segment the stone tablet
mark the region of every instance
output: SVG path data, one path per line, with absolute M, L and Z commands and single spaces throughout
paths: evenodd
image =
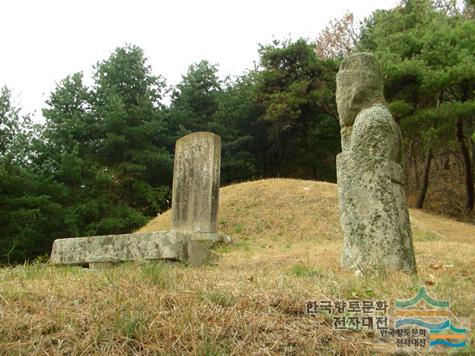
M 221 140 L 219 136 L 208 132 L 197 132 L 180 138 L 176 143 L 174 162 L 172 205 L 172 229 L 185 233 L 208 232 L 217 233 L 217 220 L 219 196 L 221 148 Z
M 373 55 L 369 53 L 358 53 L 349 56 L 343 61 L 338 72 L 336 98 L 341 129 L 341 138 L 342 152 L 337 157 L 337 178 L 340 216 L 340 220 L 344 233 L 344 248 L 342 262 L 344 267 L 359 270 L 363 273 L 380 268 L 390 270 L 400 270 L 408 272 L 416 272 L 416 266 L 409 217 L 404 188 L 404 172 L 402 166 L 402 141 L 401 132 L 386 105 L 383 93 L 383 81 L 379 67 Z
M 54 265 L 87 265 L 100 268 L 112 265 L 116 263 L 131 261 L 156 260 L 162 259 L 167 260 L 177 260 L 193 266 L 200 265 L 208 262 L 210 255 L 209 249 L 213 247 L 217 238 L 210 239 L 206 236 L 191 235 L 173 231 L 157 231 L 159 232 L 98 236 L 58 239 L 54 241 L 50 261 Z
M 172 230 L 148 233 L 96 236 L 75 238 L 59 239 L 54 241 L 51 257 L 51 263 L 57 265 L 87 265 L 91 268 L 108 268 L 119 262 L 162 259 L 169 260 L 178 260 L 193 266 L 203 265 L 210 261 L 211 255 L 210 249 L 221 243 L 232 243 L 231 238 L 217 233 L 217 215 L 218 209 L 220 177 L 220 152 L 221 142 L 220 137 L 211 133 L 200 132 L 185 136 L 177 141 L 176 146 L 173 188 L 172 215 Z

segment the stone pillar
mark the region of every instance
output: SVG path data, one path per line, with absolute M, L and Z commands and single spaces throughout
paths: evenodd
M 177 140 L 175 149 L 172 202 L 172 229 L 185 233 L 217 233 L 217 220 L 219 196 L 221 149 L 221 140 L 219 136 L 208 132 L 197 132 L 183 137 Z
M 365 272 L 378 269 L 399 270 L 416 273 L 416 265 L 406 198 L 404 190 L 404 172 L 402 166 L 402 139 L 399 127 L 392 117 L 383 95 L 383 79 L 377 61 L 371 53 L 356 53 L 345 58 L 337 75 L 337 84 L 336 99 L 341 129 L 342 152 L 337 157 L 337 177 L 340 219 L 344 234 L 344 248 L 342 262 L 343 266 Z

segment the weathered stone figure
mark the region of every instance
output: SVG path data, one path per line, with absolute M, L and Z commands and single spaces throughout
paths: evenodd
M 386 105 L 383 93 L 383 79 L 375 57 L 370 53 L 356 53 L 345 58 L 340 67 L 337 77 L 336 99 L 341 129 L 341 138 L 342 152 L 337 157 L 337 174 L 340 216 L 340 220 L 344 233 L 344 248 L 342 260 L 342 266 L 364 272 L 378 268 L 416 272 L 416 267 L 408 212 L 404 189 L 404 173 L 401 163 L 402 159 L 401 134 L 399 127 L 392 117 Z

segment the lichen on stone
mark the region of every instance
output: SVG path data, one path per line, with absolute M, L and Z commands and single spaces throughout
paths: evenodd
M 342 152 L 337 157 L 337 176 L 340 216 L 340 220 L 344 233 L 344 245 L 342 263 L 344 267 L 365 271 L 377 268 L 415 272 L 416 268 L 409 217 L 403 184 L 404 180 L 402 165 L 402 137 L 399 127 L 392 117 L 385 103 L 381 73 L 374 56 L 369 53 L 357 53 L 346 58 L 341 65 L 337 78 L 337 89 L 336 96 L 341 128 Z

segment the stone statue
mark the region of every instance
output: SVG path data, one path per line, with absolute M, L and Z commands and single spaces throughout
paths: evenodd
M 344 248 L 342 260 L 343 266 L 363 272 L 375 270 L 379 268 L 387 270 L 400 270 L 411 273 L 416 272 L 416 266 L 409 217 L 404 188 L 404 172 L 402 166 L 402 141 L 401 132 L 386 105 L 383 93 L 383 80 L 376 58 L 370 53 L 356 53 L 345 58 L 340 67 L 337 77 L 336 99 L 341 129 L 341 141 L 342 151 L 337 157 L 337 174 L 340 220 L 344 233 Z

